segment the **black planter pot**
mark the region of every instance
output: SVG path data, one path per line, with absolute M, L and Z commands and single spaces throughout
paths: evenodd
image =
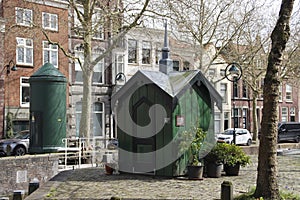
M 221 177 L 222 167 L 223 166 L 222 163 L 207 163 L 206 166 L 206 173 L 207 177 L 216 178 L 217 178 Z
M 188 177 L 189 179 L 198 180 L 202 180 L 203 178 L 203 166 L 188 166 Z
M 240 169 L 240 164 L 237 164 L 233 166 L 225 164 L 224 165 L 224 170 L 226 174 L 226 175 L 231 176 L 238 176 Z

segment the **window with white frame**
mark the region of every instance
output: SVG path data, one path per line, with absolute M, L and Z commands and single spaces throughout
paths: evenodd
M 224 112 L 224 116 L 223 125 L 224 125 L 223 129 L 227 129 L 228 128 L 232 126 L 230 124 L 229 126 L 230 119 L 229 121 L 229 116 L 230 116 L 229 112 Z
M 281 121 L 283 122 L 287 122 L 288 120 L 288 108 L 286 107 L 282 107 L 281 110 Z
M 221 114 L 219 113 L 215 113 L 215 114 L 214 129 L 216 133 L 220 133 L 221 131 Z
M 91 123 L 93 128 L 92 129 L 94 138 L 95 137 L 103 137 L 104 135 L 104 103 L 98 102 L 97 102 L 93 104 L 92 115 L 92 123 Z M 76 117 L 76 135 L 77 137 L 81 136 L 79 133 L 81 116 L 82 112 L 82 102 L 77 102 L 75 107 Z
M 280 84 L 279 87 L 279 101 L 282 101 L 282 84 Z
M 286 85 L 286 101 L 287 101 L 291 102 L 292 100 L 292 86 L 291 86 L 287 84 Z
M 27 77 L 20 77 L 20 103 L 21 107 L 29 107 L 30 98 L 29 91 L 30 86 L 29 82 L 29 78 Z
M 142 64 L 150 64 L 151 58 L 151 43 L 147 41 L 143 41 L 142 44 Z
M 137 63 L 137 41 L 132 39 L 128 39 L 128 63 Z
M 227 103 L 227 97 L 228 99 L 227 94 L 227 84 L 223 83 L 221 83 L 220 86 L 220 95 L 222 96 L 224 104 L 225 103 Z
M 79 134 L 80 128 L 80 123 L 82 111 L 82 102 L 77 102 L 75 106 L 76 123 L 76 137 L 80 137 L 81 135 Z
M 42 24 L 43 28 L 49 30 L 58 31 L 58 16 L 57 14 L 53 14 L 44 12 L 42 14 Z
M 97 83 L 101 84 L 104 83 L 104 59 L 100 60 L 94 67 L 93 74 L 93 79 L 92 77 L 93 83 Z M 93 48 L 92 58 L 95 59 L 101 55 L 103 51 L 101 48 L 95 48 L 94 50 Z
M 96 39 L 104 39 L 103 34 L 104 36 L 103 31 L 102 25 L 103 21 L 103 18 L 99 10 L 95 9 L 95 11 L 92 16 L 93 32 L 93 38 Z
M 94 67 L 93 77 L 92 79 L 94 84 L 100 84 L 104 83 L 104 59 L 103 59 L 97 63 Z M 82 70 L 80 66 L 79 62 L 76 61 L 75 64 L 75 82 L 79 82 L 82 83 L 83 81 L 83 75 Z M 84 59 L 83 49 L 81 45 L 80 45 L 75 48 L 75 56 L 79 58 L 83 65 Z M 101 54 L 102 50 L 98 48 L 96 48 L 93 50 L 92 57 L 94 59 L 96 58 Z
M 57 69 L 58 65 L 58 47 L 57 45 L 49 44 L 48 41 L 43 41 L 43 64 L 48 63 L 50 63 L 53 64 Z
M 17 59 L 16 64 L 22 65 L 33 66 L 33 41 L 32 39 L 24 38 L 18 38 L 17 36 L 16 40 L 17 44 L 16 55 Z
M 115 74 L 117 74 L 121 72 L 125 73 L 124 72 L 124 54 L 122 53 L 116 53 L 115 56 Z
M 28 9 L 27 9 L 16 7 L 15 10 L 16 20 L 16 24 L 24 26 L 32 26 L 32 18 L 33 20 L 32 10 Z
M 124 54 L 122 53 L 116 53 L 115 56 L 114 61 L 115 73 L 114 71 L 115 75 L 114 73 L 115 77 L 118 73 L 123 73 L 125 72 L 124 65 L 125 64 L 124 61 Z M 121 81 L 125 82 L 125 78 L 124 80 L 119 80 L 119 82 Z
M 155 60 L 156 65 L 159 65 L 159 62 L 162 57 L 162 49 L 158 47 L 160 47 L 160 45 L 158 42 L 156 45 Z
M 104 133 L 104 103 L 97 102 L 93 104 L 93 136 L 96 137 L 103 137 Z
M 81 67 L 78 61 L 76 59 L 75 66 L 75 82 L 78 82 L 82 83 L 83 81 L 83 75 Z M 82 63 L 84 61 L 84 57 L 83 50 L 82 46 L 77 46 L 75 49 L 75 57 L 79 58 Z
M 81 28 L 82 30 L 82 25 L 79 19 L 79 17 L 75 11 L 74 12 L 74 28 L 75 34 L 79 35 L 80 33 Z M 83 8 L 78 7 L 78 11 L 81 13 L 85 13 L 83 11 Z
M 246 130 L 247 126 L 248 114 L 248 108 L 243 108 L 242 111 L 242 116 L 243 114 L 242 118 L 243 117 L 242 122 L 243 126 L 242 124 L 242 128 L 245 128 Z

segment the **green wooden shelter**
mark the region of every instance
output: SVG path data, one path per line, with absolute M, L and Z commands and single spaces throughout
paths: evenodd
M 187 158 L 177 158 L 178 151 L 164 147 L 173 141 L 177 134 L 189 129 L 196 125 L 206 131 L 210 134 L 214 134 L 214 102 L 221 110 L 222 99 L 216 91 L 199 70 L 194 71 L 174 72 L 167 75 L 161 72 L 147 71 L 138 71 L 113 97 L 113 102 L 115 102 L 115 117 L 117 125 L 117 137 L 119 141 L 119 170 L 124 172 L 141 173 L 147 172 L 157 175 L 176 176 L 183 175 L 187 164 Z M 151 115 L 157 116 L 151 121 Z M 165 112 L 159 110 L 164 107 Z M 147 152 L 153 152 L 150 154 L 143 154 Z M 151 107 L 155 108 L 151 112 Z M 146 130 L 150 131 L 150 135 Z
M 214 108 L 215 104 L 221 111 L 222 103 L 222 98 L 210 83 L 199 70 L 195 70 L 179 72 L 172 70 L 172 61 L 168 57 L 168 49 L 165 36 L 165 44 L 163 50 L 163 57 L 160 63 L 160 71 L 150 71 L 140 70 L 119 90 L 112 97 L 112 102 L 117 128 L 117 137 L 119 141 L 119 158 L 118 163 L 120 172 L 135 173 L 145 173 L 164 176 L 179 176 L 184 175 L 188 162 L 186 153 L 182 153 L 177 142 L 177 138 L 185 131 L 195 127 L 200 127 L 207 132 L 214 140 Z

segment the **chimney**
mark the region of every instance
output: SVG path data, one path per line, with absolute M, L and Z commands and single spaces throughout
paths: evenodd
M 169 74 L 169 72 L 173 71 L 173 63 L 172 59 L 169 58 L 170 54 L 170 50 L 168 46 L 167 28 L 167 20 L 165 23 L 165 28 L 164 43 L 164 47 L 162 49 L 162 57 L 159 61 L 159 71 L 166 74 Z

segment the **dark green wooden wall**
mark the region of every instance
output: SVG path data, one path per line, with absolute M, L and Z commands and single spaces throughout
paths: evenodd
M 149 151 L 161 150 L 162 155 L 146 159 L 134 157 L 127 157 L 121 153 L 119 155 L 119 164 L 126 165 L 126 169 L 142 167 L 144 163 L 146 165 L 151 163 L 157 170 L 156 163 L 160 163 L 163 161 L 157 159 L 163 159 L 171 156 L 176 157 L 179 152 L 170 152 L 168 149 L 164 150 L 164 146 L 168 144 L 183 131 L 195 126 L 208 130 L 212 117 L 212 106 L 208 90 L 204 85 L 198 86 L 196 85 L 183 91 L 179 97 L 173 98 L 159 88 L 154 84 L 148 84 L 137 89 L 131 96 L 129 104 L 130 115 L 127 113 L 118 113 L 119 117 L 127 117 L 131 117 L 138 126 L 145 126 L 150 123 L 149 112 L 149 108 L 155 104 L 159 104 L 164 107 L 167 113 L 167 117 L 171 118 L 169 123 L 166 123 L 163 129 L 150 138 L 138 139 L 144 134 L 136 132 L 136 125 L 132 124 L 127 127 L 135 137 L 133 137 L 122 130 L 118 127 L 118 136 L 120 148 L 130 152 L 136 152 L 143 153 Z M 187 164 L 187 156 L 189 155 L 183 154 L 178 160 L 159 170 L 155 171 L 155 175 L 170 176 L 179 176 L 184 174 Z M 176 116 L 178 115 L 183 116 L 185 120 L 185 126 L 176 126 Z M 156 123 L 153 123 L 153 130 L 156 130 Z M 120 103 L 118 106 L 127 106 Z M 122 103 L 122 98 L 118 101 Z M 137 159 L 139 163 L 136 163 Z

